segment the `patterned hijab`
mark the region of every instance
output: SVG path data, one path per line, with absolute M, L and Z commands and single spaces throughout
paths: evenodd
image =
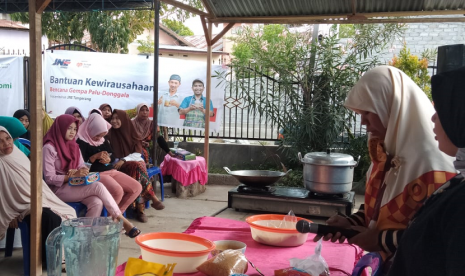
M 384 141 L 370 137 L 369 142 L 372 164 L 367 174 L 367 180 L 365 196 L 365 214 L 367 226 L 372 227 L 376 226 L 378 230 L 393 229 L 404 229 L 409 221 L 425 199 L 437 188 L 456 174 L 451 158 L 439 151 L 437 142 L 434 137 L 433 128 L 431 118 L 434 113 L 434 108 L 424 92 L 406 75 L 396 68 L 389 66 L 379 66 L 365 73 L 349 93 L 345 103 L 346 107 L 352 110 L 368 111 L 378 115 L 383 125 L 387 129 Z
M 30 213 L 31 207 L 31 189 L 30 160 L 15 146 L 13 146 L 13 152 L 7 155 L 0 152 L 0 239 L 3 239 L 10 223 L 14 218 L 18 217 L 22 219 Z M 62 201 L 53 193 L 45 182 L 42 182 L 42 206 L 49 208 L 63 219 L 70 219 L 76 217 L 75 210 Z M 0 132 L 5 132 L 11 137 L 10 133 L 4 127 L 0 126 Z
M 80 151 L 79 146 L 74 139 L 71 141 L 66 140 L 65 137 L 68 127 L 73 123 L 77 123 L 75 124 L 79 131 L 79 121 L 71 115 L 64 114 L 57 117 L 49 130 L 43 139 L 43 145 L 52 144 L 55 148 L 57 152 L 58 158 L 60 159 L 62 166 L 61 170 L 66 172 L 70 169 L 77 169 L 78 165 L 79 165 L 81 152 Z
M 148 118 L 146 119 L 142 119 L 139 117 L 140 109 L 145 106 L 146 107 L 150 109 L 148 104 L 142 103 L 137 106 L 136 111 L 137 109 L 137 115 L 133 120 L 132 118 L 132 122 L 138 135 L 143 139 L 145 139 L 151 135 L 153 127 L 153 121 Z
M 80 139 L 93 146 L 98 146 L 104 143 L 105 139 L 103 137 L 97 141 L 94 141 L 92 138 L 102 133 L 107 133 L 111 126 L 108 122 L 104 120 L 100 113 L 92 113 L 85 122 L 83 122 L 79 129 L 77 136 Z
M 123 158 L 127 156 L 132 153 L 142 153 L 142 144 L 141 139 L 138 135 L 133 125 L 126 112 L 122 110 L 115 109 L 113 112 L 113 117 L 115 113 L 121 121 L 121 127 L 117 129 L 113 128 L 110 129 L 106 137 L 109 141 L 112 147 L 113 153 L 116 158 Z

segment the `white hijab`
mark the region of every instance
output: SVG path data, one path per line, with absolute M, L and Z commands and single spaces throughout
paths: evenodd
M 385 177 L 386 188 L 381 203 L 381 207 L 402 193 L 406 185 L 428 172 L 432 171 L 456 173 L 453 164 L 454 159 L 440 151 L 433 132 L 433 125 L 431 118 L 435 111 L 433 106 L 423 91 L 404 73 L 395 67 L 387 66 L 380 66 L 366 72 L 351 90 L 344 105 L 350 109 L 367 111 L 377 114 L 387 131 L 384 141 L 387 153 L 400 159 L 400 168 L 390 170 Z M 366 175 L 370 175 L 371 168 Z M 426 191 L 430 194 L 434 191 Z M 438 181 L 442 180 L 439 175 Z
M 30 213 L 31 191 L 30 180 L 31 182 L 30 167 L 30 161 L 17 147 L 13 145 L 13 152 L 7 155 L 0 152 L 0 239 L 3 239 L 10 222 L 17 217 L 22 219 Z M 60 200 L 50 189 L 46 183 L 42 181 L 42 206 L 49 208 L 64 219 L 76 218 L 75 210 L 65 203 Z M 4 127 L 0 126 L 0 132 L 4 132 L 11 136 Z

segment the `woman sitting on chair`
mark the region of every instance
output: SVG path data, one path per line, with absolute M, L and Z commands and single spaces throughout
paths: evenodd
M 18 222 L 24 221 L 25 223 L 30 224 L 31 198 L 31 188 L 30 161 L 13 143 L 13 139 L 9 132 L 4 127 L 0 126 L 0 239 L 3 239 L 8 227 L 18 228 Z M 50 232 L 61 224 L 62 220 L 70 219 L 76 217 L 75 210 L 63 202 L 53 193 L 43 181 L 42 186 L 42 218 L 41 222 L 42 244 L 42 256 L 45 256 L 45 242 Z M 45 266 L 45 257 L 43 261 Z
M 136 117 L 131 120 L 138 135 L 138 136 L 142 138 L 142 142 L 145 160 L 148 165 L 149 161 L 149 146 L 152 138 L 153 132 L 153 121 L 149 119 L 149 105 L 142 103 L 137 106 L 137 113 Z M 174 155 L 170 150 L 165 140 L 162 136 L 158 136 L 157 141 L 160 147 L 169 155 L 174 156 Z M 159 130 L 157 128 L 157 133 Z
M 135 202 L 136 212 L 136 219 L 142 222 L 148 222 L 144 212 L 146 201 L 152 200 L 151 206 L 157 210 L 161 210 L 165 207 L 161 201 L 155 195 L 152 185 L 149 180 L 145 162 L 141 157 L 142 147 L 141 139 L 137 134 L 126 112 L 122 110 L 115 109 L 113 112 L 111 122 L 112 127 L 107 134 L 106 138 L 110 143 L 115 158 L 120 160 L 114 164 L 114 168 L 126 174 L 139 181 L 142 186 L 142 193 Z
M 132 238 L 138 235 L 141 231 L 136 228 L 127 220 L 123 216 L 112 196 L 101 182 L 96 181 L 89 185 L 79 186 L 74 186 L 68 185 L 69 179 L 73 177 L 83 177 L 89 174 L 89 170 L 85 165 L 80 152 L 79 146 L 75 140 L 78 128 L 78 120 L 72 116 L 64 114 L 57 117 L 50 129 L 44 138 L 43 155 L 43 170 L 45 182 L 49 185 L 53 192 L 62 200 L 66 202 L 82 202 L 87 208 L 86 217 L 100 217 L 104 205 L 109 212 L 111 216 L 115 219 L 123 221 L 123 226 L 127 233 Z
M 23 125 L 17 118 L 4 116 L 0 116 L 0 126 L 4 126 L 13 138 L 14 140 L 14 145 L 28 157 L 29 157 L 30 153 L 30 150 L 17 139 L 27 132 L 26 128 Z
M 140 195 L 142 188 L 138 182 L 129 176 L 114 169 L 112 164 L 115 159 L 112 153 L 112 149 L 109 143 L 104 138 L 111 126 L 106 122 L 100 114 L 93 113 L 88 118 L 79 128 L 77 136 L 77 142 L 79 145 L 83 158 L 86 162 L 91 163 L 90 172 L 100 172 L 100 181 L 106 187 L 117 203 L 123 213 L 131 203 Z
M 465 119 L 464 103 L 465 67 L 438 74 L 432 77 L 432 95 L 436 112 L 431 119 L 434 124 L 434 133 L 438 143 L 438 148 L 446 154 L 456 158 L 454 165 L 459 174 L 437 189 L 426 201 L 414 216 L 399 243 L 398 249 L 389 273 L 390 276 L 437 275 L 448 276 L 465 275 L 465 263 L 462 256 L 465 245 L 463 234 L 465 230 L 465 205 L 463 201 L 465 194 L 465 127 L 463 123 Z
M 17 118 L 23 125 L 25 129 L 26 127 L 27 132 L 20 136 L 19 138 L 23 138 L 29 140 L 31 140 L 31 135 L 29 129 L 30 122 L 31 118 L 30 119 L 30 114 L 27 110 L 21 109 L 19 110 L 17 110 L 13 115 L 13 117 Z

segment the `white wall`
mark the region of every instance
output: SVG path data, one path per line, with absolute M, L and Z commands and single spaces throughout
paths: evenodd
M 29 56 L 29 30 L 1 29 L 0 30 L 0 55 L 8 55 L 8 51 L 10 55 L 24 55 Z M 48 48 L 48 40 L 44 35 L 42 38 L 42 49 Z

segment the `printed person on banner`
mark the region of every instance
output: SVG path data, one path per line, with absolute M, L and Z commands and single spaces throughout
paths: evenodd
M 163 126 L 167 126 L 174 123 L 173 119 L 178 117 L 178 111 L 180 99 L 179 95 L 177 94 L 177 90 L 181 83 L 181 77 L 176 74 L 171 75 L 168 83 L 169 85 L 169 91 L 162 94 L 158 101 L 158 123 Z
M 198 128 L 205 128 L 206 101 L 206 98 L 202 94 L 205 88 L 203 81 L 199 79 L 195 79 L 192 84 L 192 89 L 195 95 L 186 97 L 182 102 L 179 108 L 179 115 L 186 115 L 183 126 Z M 210 106 L 209 117 L 214 117 L 214 111 L 212 102 L 210 99 Z

